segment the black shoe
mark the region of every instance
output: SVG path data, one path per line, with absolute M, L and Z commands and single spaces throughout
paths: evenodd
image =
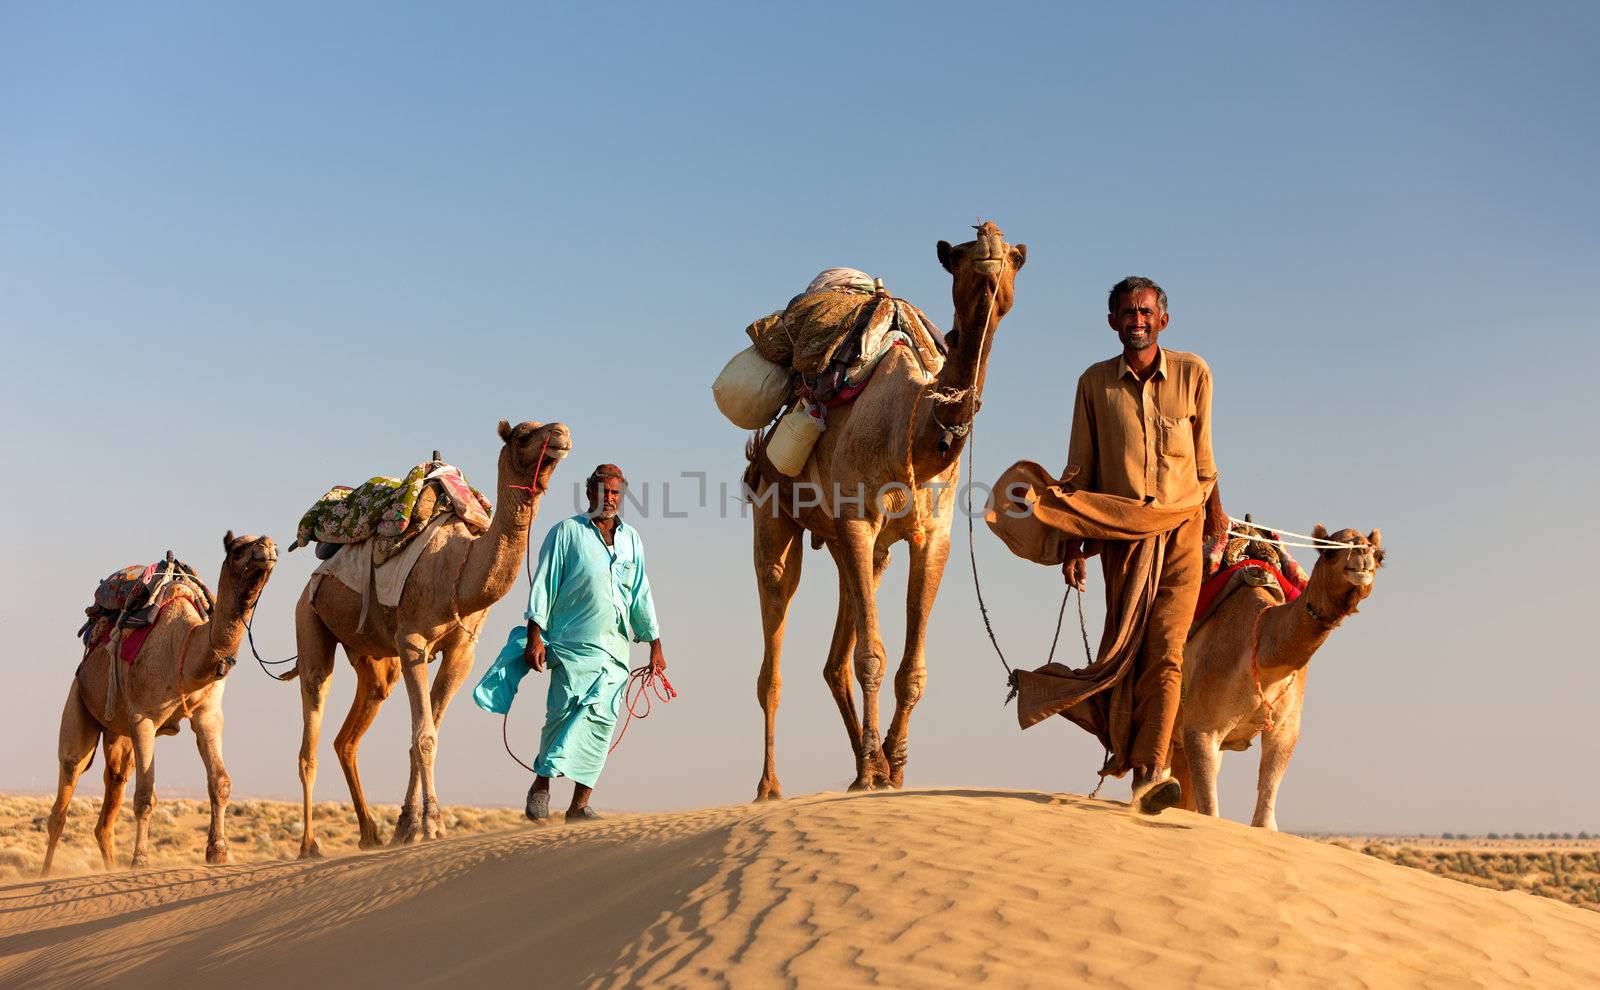
M 1176 780 L 1169 778 L 1151 786 L 1137 797 L 1138 811 L 1145 815 L 1157 815 L 1163 811 L 1181 803 L 1182 797 L 1181 787 Z
M 525 816 L 531 821 L 538 823 L 548 821 L 550 817 L 549 806 L 549 790 L 530 789 L 527 798 L 525 808 Z

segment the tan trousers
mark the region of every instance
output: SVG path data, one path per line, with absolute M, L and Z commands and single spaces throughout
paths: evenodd
M 1127 760 L 1134 768 L 1165 768 L 1181 695 L 1183 651 L 1196 606 L 1203 573 L 1203 517 L 1197 517 L 1164 535 L 1162 567 L 1155 598 L 1151 607 L 1143 641 L 1131 672 L 1133 744 Z M 1108 609 L 1115 604 L 1109 600 L 1112 586 L 1111 574 L 1124 568 L 1136 544 L 1124 542 L 1106 542 L 1102 550 L 1102 567 L 1107 579 Z

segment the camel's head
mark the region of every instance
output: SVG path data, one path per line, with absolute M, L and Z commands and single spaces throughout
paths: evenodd
M 500 420 L 497 431 L 504 444 L 499 464 L 502 479 L 511 478 L 515 485 L 532 488 L 535 495 L 541 495 L 546 491 L 555 467 L 571 451 L 571 438 L 567 427 L 561 423 L 522 422 L 513 427 L 507 420 Z
M 1334 590 L 1343 587 L 1354 591 L 1356 600 L 1364 599 L 1371 592 L 1376 570 L 1382 566 L 1385 554 L 1381 544 L 1381 532 L 1377 528 L 1364 536 L 1354 529 L 1343 529 L 1330 535 L 1326 528 L 1319 524 L 1311 532 L 1317 540 L 1349 545 L 1342 548 L 1326 548 L 1321 550 L 1313 572 L 1323 572 L 1332 583 Z
M 1003 233 L 993 222 L 985 221 L 975 227 L 977 235 L 974 240 L 953 246 L 942 240 L 937 243 L 937 255 L 942 266 L 953 276 L 952 295 L 959 322 L 964 314 L 976 314 L 980 325 L 987 310 L 989 297 L 993 294 L 995 307 L 992 319 L 996 322 L 1008 313 L 1013 304 L 1015 275 L 1026 262 L 1027 246 L 1023 244 L 1012 246 L 1005 242 Z
M 225 567 L 236 576 L 248 587 L 264 583 L 276 564 L 278 557 L 274 542 L 269 537 L 248 535 L 236 537 L 230 529 L 225 535 L 223 541 L 226 560 Z

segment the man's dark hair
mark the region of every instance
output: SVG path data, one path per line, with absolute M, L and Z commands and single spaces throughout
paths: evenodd
M 1156 292 L 1159 312 L 1167 313 L 1168 301 L 1165 291 L 1153 280 L 1142 276 L 1129 276 L 1124 278 L 1111 288 L 1108 299 L 1108 313 L 1115 314 L 1120 296 L 1151 288 Z

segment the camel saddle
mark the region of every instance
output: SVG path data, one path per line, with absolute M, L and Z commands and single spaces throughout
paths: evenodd
M 942 332 L 917 307 L 882 290 L 864 291 L 858 288 L 832 287 L 797 295 L 785 309 L 752 322 L 745 330 L 763 358 L 800 374 L 802 394 L 816 402 L 833 406 L 857 394 L 883 356 L 895 345 L 908 346 L 926 375 L 933 376 L 943 367 L 947 350 Z
M 372 540 L 373 560 L 378 565 L 400 553 L 440 513 L 455 513 L 476 536 L 487 530 L 493 505 L 467 482 L 460 470 L 435 458 L 414 466 L 404 478 L 374 477 L 358 487 L 338 485 L 327 491 L 303 515 L 297 527 L 296 540 L 289 551 L 316 541 L 318 558 L 329 559 L 343 545 Z
M 1202 585 L 1189 635 L 1193 635 L 1227 598 L 1242 587 L 1264 588 L 1280 604 L 1294 601 L 1304 589 L 1308 579 L 1304 571 L 1284 547 L 1277 543 L 1281 538 L 1274 532 L 1242 524 L 1235 534 L 1221 540 L 1208 541 L 1204 549 L 1207 576 Z
M 209 589 L 190 567 L 177 559 L 169 551 L 163 560 L 147 565 L 132 565 L 118 570 L 101 580 L 95 591 L 93 601 L 85 610 L 86 620 L 77 633 L 85 647 L 85 654 L 109 640 L 115 630 L 125 630 L 119 651 L 123 660 L 132 664 L 161 611 L 180 600 L 190 601 L 203 621 L 214 608 L 214 599 Z

